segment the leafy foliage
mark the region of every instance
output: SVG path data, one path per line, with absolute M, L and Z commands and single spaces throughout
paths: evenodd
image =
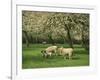
M 89 47 L 89 14 L 83 13 L 85 14 L 81 13 L 70 13 L 54 12 L 48 12 L 26 11 L 22 11 L 22 23 L 23 39 L 23 43 L 28 43 L 26 44 L 33 43 L 42 43 L 43 41 L 47 41 L 45 42 L 53 44 L 58 43 L 69 43 L 69 46 L 72 47 L 73 47 L 73 44 L 82 44 L 87 50 Z

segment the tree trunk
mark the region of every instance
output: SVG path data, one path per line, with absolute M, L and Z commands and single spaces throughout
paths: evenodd
M 27 47 L 29 47 L 29 43 L 27 31 L 23 31 L 23 32 L 25 35 L 25 39 Z
M 69 26 L 65 24 L 65 29 L 67 32 L 67 34 L 69 42 L 70 47 L 73 48 L 73 44 L 70 32 Z
M 82 36 L 82 45 L 88 52 L 89 50 L 89 38 L 83 34 L 85 33 L 84 30 L 85 32 L 84 26 L 87 26 L 83 24 L 81 38 Z
M 66 38 L 61 34 L 58 35 L 63 39 L 63 44 L 66 43 Z
M 82 46 L 84 46 L 84 38 L 83 29 L 82 31 L 82 36 L 81 34 L 82 40 Z
M 89 40 L 85 38 L 84 39 L 84 34 L 82 30 L 82 45 L 88 52 L 89 50 Z
M 48 37 L 49 39 L 51 44 L 54 45 L 55 44 L 53 39 L 51 35 L 49 34 L 48 33 Z

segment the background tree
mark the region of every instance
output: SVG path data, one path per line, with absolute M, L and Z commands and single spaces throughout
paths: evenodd
M 28 48 L 30 42 L 31 43 L 42 43 L 43 41 L 47 41 L 46 42 L 51 44 L 60 43 L 64 43 L 69 44 L 69 46 L 73 48 L 73 44 L 81 44 L 84 48 L 88 50 L 89 48 L 89 14 L 77 13 L 69 13 L 53 12 L 43 12 L 23 11 L 22 14 L 22 29 L 23 35 L 22 33 L 23 39 L 23 43 L 26 43 Z

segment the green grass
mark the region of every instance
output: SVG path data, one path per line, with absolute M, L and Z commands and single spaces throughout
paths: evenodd
M 25 45 L 24 43 L 22 51 L 22 68 L 25 69 L 37 68 L 41 68 L 56 67 L 65 67 L 80 66 L 88 66 L 89 64 L 89 55 L 87 51 L 79 45 L 74 45 L 74 55 L 72 60 L 68 60 L 67 58 L 66 60 L 62 57 L 64 56 L 52 56 L 52 57 L 47 59 L 43 58 L 41 54 L 41 50 L 45 49 L 47 47 L 51 45 L 49 44 L 44 45 L 42 44 L 33 44 L 32 46 L 32 43 L 28 49 Z M 61 46 L 68 47 L 68 45 L 62 44 L 58 44 L 58 46 Z

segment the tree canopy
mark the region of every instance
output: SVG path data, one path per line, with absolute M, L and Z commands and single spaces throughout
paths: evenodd
M 27 45 L 28 47 L 29 43 L 42 43 L 44 41 L 48 43 L 54 44 L 57 43 L 68 43 L 70 47 L 73 47 L 73 44 L 81 44 L 86 48 L 88 49 L 89 45 L 89 14 L 85 13 L 72 13 L 56 12 L 48 12 L 32 11 L 22 11 L 22 29 L 23 35 L 22 33 L 23 43 L 24 43 L 28 44 Z

